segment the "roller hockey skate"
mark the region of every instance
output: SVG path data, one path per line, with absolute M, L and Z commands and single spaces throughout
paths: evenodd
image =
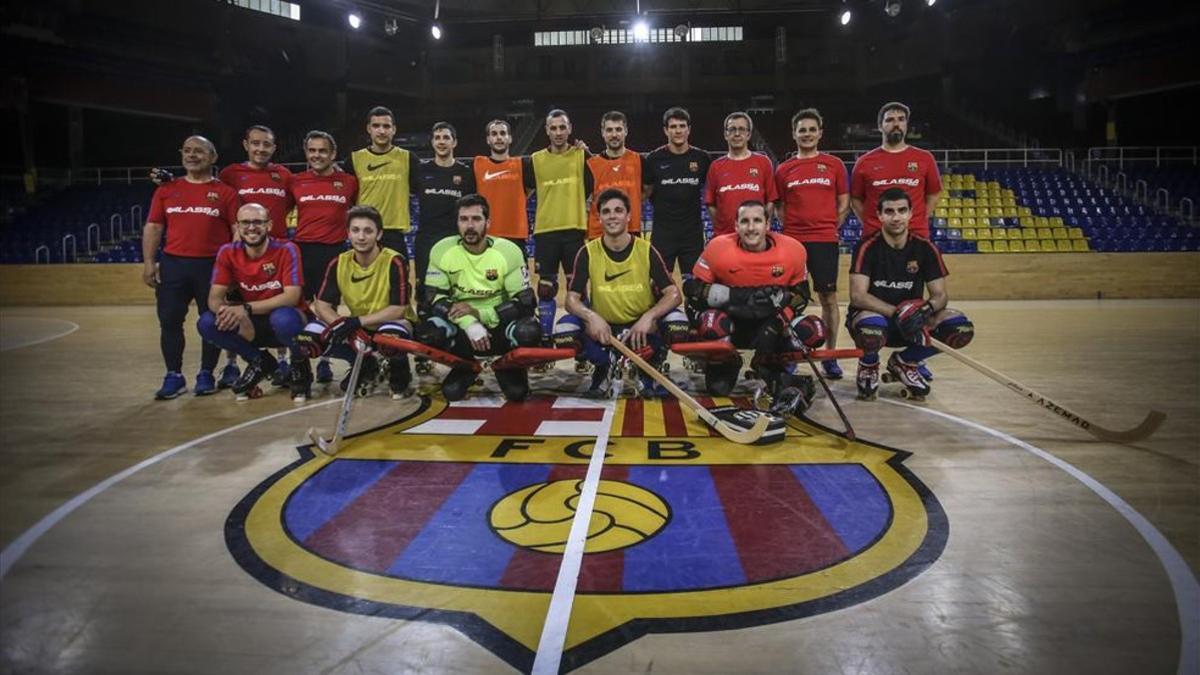
M 261 387 L 259 386 L 260 382 L 276 370 L 278 366 L 277 360 L 268 352 L 263 350 L 255 361 L 249 364 L 232 387 L 236 400 L 241 401 L 256 398 L 260 398 L 263 394 Z
M 836 360 L 830 359 L 832 360 L 826 360 L 821 363 L 824 373 L 825 378 L 828 380 L 841 380 L 844 376 L 844 372 Z
M 224 367 L 220 378 L 217 384 L 218 389 L 225 389 L 232 388 L 240 376 L 241 372 L 235 360 L 229 360 Z
M 417 356 L 415 359 L 415 370 L 418 375 L 427 375 L 433 372 L 433 365 L 431 360 L 425 357 Z
M 877 397 L 879 382 L 879 370 L 878 363 L 866 364 L 861 361 L 859 361 L 856 377 L 857 397 L 859 400 L 874 401 Z
M 932 373 L 928 367 L 925 361 L 920 361 L 917 365 L 918 370 L 926 382 L 931 382 L 934 378 Z
M 365 397 L 373 393 L 380 377 L 379 361 L 372 355 L 368 354 L 364 357 L 356 389 L 353 395 Z M 339 386 L 342 392 L 347 393 L 351 371 L 348 371 L 346 375 L 341 381 Z
M 317 362 L 315 380 L 319 384 L 329 383 L 333 381 L 333 372 L 328 360 L 323 358 Z
M 278 387 L 290 386 L 292 380 L 291 375 L 291 371 L 289 363 L 279 359 L 279 364 L 277 368 L 271 376 L 271 386 Z
M 916 363 L 907 362 L 900 358 L 898 353 L 894 352 L 889 358 L 886 371 L 883 376 L 883 381 L 887 383 L 894 382 L 900 383 L 904 387 L 901 391 L 901 398 L 915 402 L 924 402 L 931 389 L 926 381 L 922 376 Z
M 592 370 L 592 376 L 590 386 L 582 395 L 587 398 L 594 399 L 601 399 L 609 397 L 612 389 L 612 381 L 614 377 L 615 363 L 606 367 L 602 366 L 594 366 Z
M 289 369 L 290 391 L 293 402 L 298 403 L 306 402 L 311 396 L 311 385 L 313 381 L 313 375 L 310 364 L 307 359 L 292 361 Z
M 406 356 L 388 358 L 386 362 L 389 391 L 393 400 L 403 400 L 412 382 L 412 373 Z M 428 358 L 425 363 L 429 364 Z

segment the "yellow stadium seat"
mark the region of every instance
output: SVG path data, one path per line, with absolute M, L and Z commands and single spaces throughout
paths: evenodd
M 970 240 L 976 240 L 978 237 L 976 229 L 971 227 L 964 227 L 961 231 L 963 239 Z
M 951 216 L 948 220 L 949 227 L 960 228 L 962 225 L 962 218 L 955 216 Z
M 1018 212 L 1015 207 L 1004 207 L 1002 211 L 1002 217 L 1007 218 L 1018 218 Z
M 1004 203 L 1002 199 L 996 196 L 991 196 L 989 199 L 989 203 L 991 207 L 996 208 L 1003 207 Z
M 949 210 L 951 217 L 960 217 L 963 215 L 961 207 L 952 206 Z
M 1081 239 L 1085 238 L 1083 232 L 1082 228 L 1077 227 L 1073 227 L 1069 229 L 1069 237 L 1072 239 Z
M 962 209 L 963 216 L 968 217 L 975 217 L 977 214 L 975 207 L 966 207 Z
M 989 253 L 993 252 L 992 242 L 988 240 L 979 240 L 977 246 L 977 251 L 980 253 Z
M 1036 241 L 1038 238 L 1038 234 L 1035 228 L 1021 228 L 1021 235 L 1023 240 L 1030 241 Z
M 1053 233 L 1051 228 L 1042 226 L 1037 228 L 1039 239 L 1053 239 Z
M 1056 247 L 1059 252 L 1068 252 L 1072 251 L 1072 245 L 1070 239 L 1060 239 L 1056 241 Z
M 957 207 L 961 206 L 962 199 L 958 197 L 950 197 L 947 201 L 947 206 L 952 207 Z
M 1049 219 L 1051 227 L 1064 227 L 1065 224 L 1062 218 L 1058 216 L 1054 216 Z
M 947 208 L 939 206 L 934 210 L 935 217 L 945 218 L 949 216 L 949 212 Z
M 1040 228 L 1050 227 L 1049 221 L 1046 217 L 1042 216 L 1035 217 L 1036 226 Z
M 1066 228 L 1060 227 L 1053 227 L 1052 230 L 1052 235 L 1056 240 L 1069 239 L 1069 234 Z
M 964 183 L 968 185 L 974 186 L 976 183 L 976 177 L 972 174 L 966 174 L 964 177 Z
M 1040 244 L 1043 252 L 1055 252 L 1057 249 L 1054 239 L 1041 239 Z
M 1091 251 L 1087 240 L 1081 238 L 1079 239 L 1074 239 L 1070 240 L 1072 245 L 1072 250 L 1078 252 L 1084 252 Z
M 1032 212 L 1029 206 L 1020 206 L 1018 210 L 1021 217 L 1032 217 Z
M 1024 253 L 1026 250 L 1022 241 L 1020 240 L 1012 240 L 1008 242 L 1009 252 L 1018 253 Z
M 975 227 L 980 224 L 975 217 L 967 217 L 963 219 L 963 227 Z
M 1041 252 L 1042 250 L 1039 241 L 1035 239 L 1025 240 L 1024 242 L 1025 252 Z
M 1009 252 L 1009 242 L 1005 240 L 994 240 L 992 243 L 993 252 L 1000 253 L 1005 253 Z

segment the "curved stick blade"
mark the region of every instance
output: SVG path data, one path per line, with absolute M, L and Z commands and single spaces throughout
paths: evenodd
M 1157 410 L 1151 410 L 1140 424 L 1130 430 L 1117 431 L 1104 428 L 1094 424 L 1089 425 L 1087 429 L 1090 433 L 1102 440 L 1125 443 L 1133 442 L 1145 439 L 1154 433 L 1166 419 L 1166 414 Z

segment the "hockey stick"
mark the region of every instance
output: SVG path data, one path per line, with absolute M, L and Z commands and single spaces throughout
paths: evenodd
M 1157 430 L 1167 416 L 1159 410 L 1151 410 L 1139 425 L 1131 429 L 1121 431 L 1107 429 L 1094 423 L 1007 376 L 958 351 L 935 338 L 930 338 L 931 344 L 942 352 L 996 381 L 1040 406 L 1056 414 L 1069 422 L 1102 440 L 1123 443 L 1129 443 L 1147 438 Z
M 365 355 L 364 351 L 359 351 L 353 364 L 344 399 L 336 424 L 333 437 L 327 441 L 319 433 L 315 427 L 308 429 L 308 435 L 311 441 L 326 455 L 336 455 L 340 443 L 347 429 L 350 416 L 354 404 L 357 386 Z
M 649 364 L 613 335 L 610 339 L 610 345 L 616 349 L 685 405 L 696 413 L 700 419 L 715 429 L 723 436 L 733 442 L 741 444 L 752 444 L 761 439 L 771 421 L 766 414 L 758 414 L 757 418 L 752 426 L 744 430 L 736 428 L 717 417 L 655 368 Z
M 808 352 L 802 351 L 801 353 L 829 398 L 834 408 L 844 425 L 847 439 L 851 441 L 856 441 L 856 435 L 850 422 L 820 371 L 815 362 Z

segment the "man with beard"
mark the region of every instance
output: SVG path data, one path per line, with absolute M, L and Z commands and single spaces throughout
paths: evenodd
M 476 156 L 472 164 L 477 192 L 486 199 L 492 212 L 489 235 L 510 240 L 524 252 L 529 233 L 526 203 L 532 189 L 527 187 L 525 176 L 533 173 L 530 158 L 511 157 L 509 151 L 512 141 L 510 125 L 506 120 L 494 119 L 486 125 L 485 130 L 489 156 Z
M 434 246 L 425 282 L 432 300 L 427 315 L 415 330 L 415 339 L 429 346 L 469 360 L 481 355 L 501 355 L 517 347 L 535 347 L 541 342 L 541 331 L 536 315 L 537 301 L 528 281 L 528 271 L 522 251 L 510 241 L 488 236 L 489 212 L 487 201 L 479 195 L 467 195 L 458 201 L 457 222 L 459 234 L 442 240 Z M 497 381 L 505 397 L 510 400 L 523 400 L 528 394 L 528 371 L 522 368 L 495 370 Z M 453 367 L 442 384 L 442 393 L 449 402 L 462 399 L 475 379 L 475 371 L 465 367 Z
M 627 118 L 621 111 L 609 111 L 602 116 L 601 131 L 605 146 L 601 153 L 588 158 L 586 163 L 593 180 L 593 194 L 597 194 L 608 188 L 616 188 L 625 193 L 630 201 L 628 232 L 637 235 L 641 230 L 641 215 L 643 160 L 639 154 L 628 149 L 625 144 L 628 131 Z M 593 200 L 589 209 L 587 240 L 599 238 L 604 232 L 599 213 L 599 206 Z

